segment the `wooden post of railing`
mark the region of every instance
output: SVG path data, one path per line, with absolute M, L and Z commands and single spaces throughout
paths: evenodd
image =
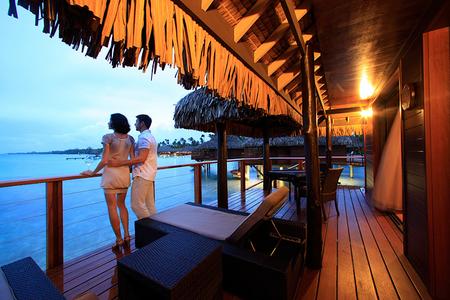
M 240 161 L 239 160 L 239 164 L 240 180 L 240 187 L 241 193 L 245 193 L 246 187 L 246 161 L 244 160 Z
M 63 264 L 63 206 L 62 181 L 52 181 L 46 183 L 46 210 L 47 236 L 46 240 L 47 250 L 47 270 Z
M 332 168 L 332 130 L 331 125 L 332 127 L 331 121 L 331 117 L 329 114 L 326 119 L 326 160 L 327 168 L 330 169 Z
M 194 185 L 195 203 L 197 204 L 201 204 L 202 202 L 202 169 L 201 171 L 202 165 L 199 164 L 194 166 Z
M 272 166 L 270 158 L 270 152 L 269 135 L 266 128 L 265 127 L 263 134 L 263 186 L 264 194 L 266 195 L 270 193 L 271 191 L 270 180 L 268 174 L 268 173 L 272 168 Z
M 297 166 L 298 170 L 302 171 L 303 169 L 304 171 L 303 164 L 303 160 L 299 160 L 298 163 L 298 168 Z
M 312 44 L 308 42 L 306 45 L 305 55 L 302 56 L 301 61 L 302 87 L 302 97 L 303 127 L 306 168 L 307 190 L 307 239 L 306 266 L 313 269 L 317 269 L 321 268 L 322 262 L 322 221 L 321 210 L 320 187 L 319 159 L 318 150 L 317 114 L 316 107 L 316 100 L 314 82 L 314 65 Z
M 217 191 L 218 207 L 223 208 L 228 208 L 228 200 L 227 177 L 227 142 L 226 127 L 224 123 L 216 123 L 216 133 L 218 138 L 217 163 Z

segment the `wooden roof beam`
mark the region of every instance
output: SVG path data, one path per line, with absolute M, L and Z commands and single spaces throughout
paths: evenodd
M 295 9 L 293 4 L 291 0 L 280 0 L 281 4 L 282 4 L 283 10 L 290 25 L 290 28 L 293 34 L 302 56 L 305 54 L 305 43 L 301 29 L 299 23 L 295 21 Z M 315 85 L 322 109 L 325 109 L 323 99 L 318 87 L 317 81 L 315 81 Z M 314 54 L 314 61 L 316 58 Z
M 287 19 L 280 24 L 262 44 L 255 50 L 253 54 L 255 63 L 257 62 L 275 46 L 284 35 L 287 30 L 289 26 Z M 308 12 L 307 9 L 296 9 L 295 14 L 298 21 Z
M 298 101 L 302 99 L 302 93 L 299 91 L 295 91 L 295 92 L 291 94 L 291 98 L 294 99 L 292 100 L 298 103 L 301 101 Z
M 253 72 L 267 84 L 296 112 L 300 115 L 302 115 L 300 107 L 291 99 L 289 95 L 277 89 L 275 80 L 267 75 L 267 70 L 264 65 L 253 63 L 252 55 L 248 50 L 244 43 L 235 43 L 233 39 L 233 29 L 223 18 L 217 10 L 211 9 L 205 12 L 201 7 L 201 1 L 183 0 L 172 0 L 188 14 L 204 29 L 219 42 L 238 59 L 248 68 Z
M 282 54 L 275 60 L 268 65 L 267 70 L 267 74 L 270 76 L 274 73 L 285 63 L 286 63 L 289 58 L 296 52 L 297 48 L 297 46 L 291 46 Z
M 258 0 L 247 12 L 239 21 L 234 27 L 233 30 L 234 38 L 234 42 L 238 43 L 256 21 L 261 17 L 265 10 L 267 8 L 271 1 L 263 0 Z
M 299 75 L 300 75 L 300 66 L 296 66 L 290 70 L 283 73 L 277 78 L 277 86 L 278 90 L 281 90 L 295 78 Z
M 207 10 L 208 12 L 208 10 L 214 1 L 215 0 L 201 0 L 201 6 L 202 10 L 206 12 Z
M 302 93 L 301 89 L 301 85 L 295 85 L 291 87 L 287 87 L 287 91 L 290 95 L 293 91 L 297 91 L 296 90 L 300 92 L 301 93 Z

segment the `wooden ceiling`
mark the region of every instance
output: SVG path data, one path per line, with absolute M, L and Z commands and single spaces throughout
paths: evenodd
M 331 111 L 352 108 L 334 119 L 342 118 L 349 124 L 349 114 L 362 107 L 368 106 L 383 90 L 398 66 L 400 57 L 413 37 L 417 37 L 420 26 L 431 6 L 443 0 L 225 0 L 159 0 L 131 1 L 127 7 L 123 1 L 105 0 L 100 7 L 97 2 L 88 0 L 70 0 L 67 5 L 61 5 L 59 0 L 21 0 L 17 2 L 34 13 L 37 20 L 44 19 L 44 32 L 54 35 L 59 27 L 59 35 L 63 41 L 78 49 L 81 44 L 89 56 L 96 57 L 103 45 L 110 48 L 107 58 L 112 65 L 135 66 L 145 70 L 150 66 L 153 72 L 158 64 L 163 67 L 167 64 L 178 68 L 178 81 L 187 88 L 206 86 L 223 98 L 232 98 L 276 114 L 290 115 L 297 120 L 301 119 L 302 79 L 300 60 L 305 51 L 305 43 L 312 43 L 314 51 L 314 84 L 322 110 Z M 360 101 L 359 86 L 364 71 L 376 93 L 369 99 Z M 10 1 L 9 15 L 17 16 L 15 1 Z
M 394 1 L 376 0 L 350 0 L 346 1 L 330 0 L 312 0 L 308 2 L 300 0 L 281 0 L 277 1 L 257 0 L 197 0 L 176 0 L 185 10 L 206 26 L 211 34 L 215 36 L 250 68 L 300 110 L 301 98 L 301 84 L 300 57 L 303 52 L 304 43 L 311 40 L 314 46 L 316 89 L 325 109 L 351 107 L 363 107 L 369 105 L 369 100 L 359 100 L 359 86 L 363 70 L 365 70 L 369 82 L 379 91 L 394 70 L 392 66 L 398 62 L 400 52 L 406 41 L 430 4 L 431 0 L 398 0 Z

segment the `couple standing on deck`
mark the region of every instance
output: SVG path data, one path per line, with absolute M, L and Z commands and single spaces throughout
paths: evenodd
M 90 170 L 82 172 L 83 175 L 91 176 L 104 169 L 102 176 L 101 186 L 104 190 L 110 222 L 116 237 L 116 241 L 112 248 L 117 248 L 121 246 L 125 243 L 129 246 L 130 238 L 128 220 L 128 211 L 125 204 L 126 193 L 130 184 L 129 166 L 132 166 L 132 171 L 133 179 L 131 197 L 131 206 L 138 219 L 144 218 L 156 213 L 154 194 L 154 181 L 157 169 L 157 148 L 156 141 L 149 129 L 153 120 L 147 115 L 138 115 L 136 118 L 135 129 L 140 132 L 136 144 L 132 136 L 128 135 L 130 128 L 127 118 L 121 114 L 117 113 L 111 115 L 108 125 L 114 132 L 103 136 L 102 140 L 103 148 L 102 159 L 93 171 Z M 124 231 L 124 238 L 122 239 L 120 224 L 121 220 Z M 120 214 L 120 219 L 117 209 L 118 207 Z

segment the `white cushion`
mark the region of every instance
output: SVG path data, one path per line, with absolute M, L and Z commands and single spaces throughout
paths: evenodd
M 234 232 L 246 218 L 248 216 L 228 213 L 213 209 L 202 207 L 185 204 L 180 205 L 162 212 L 151 216 L 150 218 L 155 220 L 194 232 L 204 236 L 218 240 L 224 240 Z

